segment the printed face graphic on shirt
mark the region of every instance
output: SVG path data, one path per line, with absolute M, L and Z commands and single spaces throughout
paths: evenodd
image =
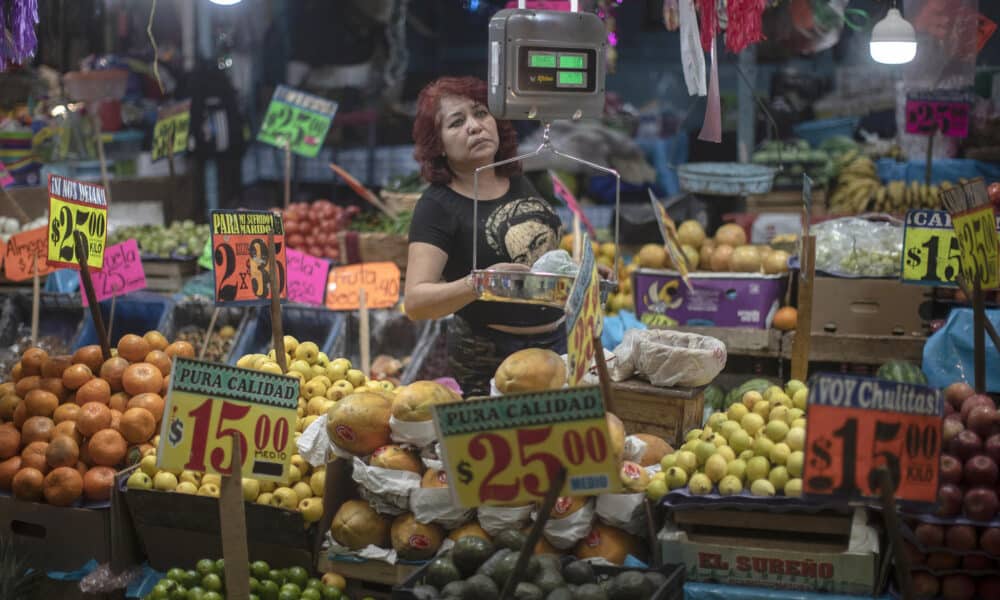
M 491 214 L 486 223 L 486 237 L 491 248 L 498 254 L 507 254 L 512 262 L 530 266 L 545 253 L 558 247 L 560 237 L 561 223 L 558 217 L 544 200 L 532 197 L 527 197 L 510 202 L 500 207 Z

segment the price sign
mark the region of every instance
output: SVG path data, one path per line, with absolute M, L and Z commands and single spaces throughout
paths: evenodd
M 971 104 L 967 99 L 960 97 L 935 97 L 924 95 L 911 95 L 907 97 L 905 112 L 905 129 L 907 133 L 919 135 L 931 135 L 937 132 L 950 137 L 968 137 Z
M 908 211 L 905 219 L 901 274 L 901 280 L 906 283 L 930 285 L 954 284 L 960 268 L 960 252 L 958 239 L 953 228 L 950 215 L 946 211 L 936 210 L 921 209 Z M 1000 229 L 1000 219 L 996 225 Z
M 308 304 L 319 305 L 324 305 L 330 262 L 293 249 L 287 248 L 288 284 L 288 297 L 290 301 Z
M 996 228 L 996 216 L 992 206 L 987 204 L 953 215 L 953 224 L 961 254 L 961 267 L 966 280 L 972 282 L 978 278 L 983 289 L 994 289 L 1000 286 L 1000 241 Z
M 569 388 L 554 391 L 508 395 L 434 406 L 434 419 L 453 498 L 462 507 L 474 507 L 486 504 L 522 504 L 540 501 L 549 490 L 550 483 L 562 467 L 567 468 L 567 480 L 561 495 L 570 496 L 591 495 L 618 491 L 620 487 L 617 459 L 613 456 L 600 387 Z
M 243 477 L 280 481 L 286 478 L 291 456 L 295 453 L 293 438 L 299 393 L 299 382 L 296 378 L 182 358 L 175 358 L 161 428 L 157 459 L 157 468 L 172 470 L 187 470 L 227 475 L 232 472 L 231 456 L 232 436 L 237 435 L 244 463 L 240 467 Z
M 305 157 L 312 158 L 316 157 L 324 141 L 338 107 L 337 102 L 279 85 L 270 102 L 257 138 L 258 140 L 283 149 L 287 142 L 292 152 Z
M 187 150 L 189 137 L 191 100 L 180 102 L 161 107 L 158 111 L 153 133 L 152 158 L 154 162 L 172 154 L 179 154 Z
M 48 235 L 48 229 L 45 225 L 37 228 L 21 232 L 12 236 L 7 243 L 4 260 L 4 270 L 6 278 L 12 281 L 21 281 L 32 278 L 34 274 L 34 264 L 37 260 L 37 268 L 39 276 L 43 276 L 57 269 L 47 263 Z
M 214 275 L 216 304 L 269 304 L 271 295 L 268 271 L 271 250 L 268 235 L 273 232 L 276 251 L 277 284 L 280 298 L 287 299 L 287 267 L 283 225 L 280 215 L 267 211 L 248 211 L 214 210 L 211 215 Z
M 807 416 L 808 422 L 802 489 L 808 494 L 835 496 L 847 499 L 879 496 L 877 469 L 884 467 L 889 471 L 896 499 L 932 503 L 936 501 L 942 438 L 943 400 L 938 390 L 929 387 L 846 375 L 820 374 L 812 378 Z
M 5 189 L 14 183 L 14 180 L 10 173 L 2 161 L 0 161 L 0 187 Z
M 690 280 L 687 260 L 682 250 L 674 222 L 670 217 L 651 189 L 649 189 L 648 193 L 652 206 L 665 247 L 673 264 L 679 273 L 687 288 L 693 292 L 693 288 Z
M 568 296 L 565 309 L 567 334 L 567 352 L 569 360 L 569 385 L 576 385 L 582 380 L 595 354 L 593 336 L 600 335 L 603 329 L 603 314 L 600 297 L 600 281 L 592 248 L 588 237 L 584 235 L 583 248 L 583 255 L 580 269 Z
M 359 293 L 362 288 L 366 293 L 366 303 L 368 308 L 389 308 L 395 306 L 399 299 L 400 270 L 394 262 L 379 262 L 375 263 L 363 263 L 330 269 L 326 287 L 326 307 L 332 310 L 359 310 Z
M 103 186 L 69 179 L 54 175 L 49 175 L 49 241 L 47 255 L 47 260 L 51 265 L 79 269 L 75 249 L 75 232 L 80 230 L 84 235 L 88 251 L 87 264 L 91 270 L 98 271 L 102 268 L 107 236 L 107 200 Z
M 572 213 L 577 216 L 586 229 L 589 235 L 593 237 L 596 236 L 595 229 L 579 205 L 574 195 L 556 174 L 556 173 L 550 170 L 549 173 L 552 183 L 554 195 L 565 203 Z
M 101 272 L 92 273 L 92 280 L 96 297 L 99 302 L 112 297 L 123 295 L 130 292 L 146 288 L 146 281 L 139 250 L 136 240 L 130 239 L 124 242 L 110 246 L 105 253 L 104 266 Z M 87 294 L 82 294 L 83 305 L 88 306 Z M 82 279 L 79 288 L 83 289 Z

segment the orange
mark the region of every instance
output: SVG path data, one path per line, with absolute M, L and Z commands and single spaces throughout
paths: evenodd
M 78 405 L 82 405 L 92 402 L 97 402 L 106 405 L 110 403 L 111 389 L 109 383 L 103 379 L 99 378 L 93 378 L 87 382 L 77 390 L 75 401 Z
M 27 444 L 37 441 L 49 442 L 54 428 L 54 423 L 50 418 L 41 416 L 28 417 L 22 428 L 22 443 Z
M 84 462 L 80 461 L 75 465 L 75 469 L 81 476 L 81 477 L 85 476 L 88 471 L 88 467 Z
M 53 468 L 66 467 L 74 467 L 78 461 L 79 457 L 79 447 L 76 441 L 69 436 L 63 435 L 54 438 L 49 444 L 46 450 L 46 459 L 49 466 Z
M 50 356 L 47 360 L 43 362 L 41 372 L 42 377 L 47 377 L 61 378 L 65 369 L 69 367 L 72 363 L 71 357 L 66 355 L 59 356 Z
M 87 365 L 81 364 L 73 364 L 65 370 L 62 377 L 64 386 L 68 389 L 73 390 L 77 390 L 93 377 L 93 372 Z
M 127 393 L 121 391 L 112 395 L 109 401 L 109 407 L 115 410 L 122 412 L 125 410 L 130 397 Z
M 0 396 L 0 421 L 5 421 L 5 422 L 13 420 L 15 411 L 22 402 L 20 398 L 13 392 L 2 396 Z
M 121 432 L 120 425 L 120 421 L 122 416 L 122 412 L 114 409 L 110 409 L 111 417 L 111 422 L 109 426 L 110 428 L 115 430 Z
M 92 436 L 88 443 L 88 452 L 92 463 L 95 465 L 114 467 L 122 462 L 127 452 L 127 443 L 120 433 L 112 429 L 103 429 Z
M 177 341 L 164 348 L 165 353 L 172 359 L 178 356 L 186 358 L 195 358 L 195 349 L 191 343 L 184 341 Z
M 164 378 L 161 372 L 153 365 L 149 363 L 141 362 L 129 366 L 123 375 L 123 387 L 126 392 L 133 395 L 159 392 L 162 387 Z
M 22 467 L 29 467 L 37 469 L 44 474 L 48 471 L 48 465 L 46 457 L 48 443 L 39 441 L 30 443 L 23 449 L 21 454 L 22 462 Z
M 776 312 L 773 319 L 773 328 L 783 331 L 790 331 L 795 329 L 797 325 L 797 310 L 793 307 L 783 307 Z
M 35 347 L 31 347 L 24 351 L 21 358 L 22 370 L 22 375 L 40 375 L 43 362 L 48 358 L 48 353 L 43 349 Z
M 119 430 L 127 441 L 133 444 L 136 444 L 148 441 L 154 435 L 156 424 L 156 420 L 153 414 L 148 410 L 144 408 L 135 407 L 127 410 L 121 417 Z
M 52 438 L 54 441 L 57 437 L 64 436 L 69 437 L 75 441 L 78 446 L 83 442 L 83 437 L 77 429 L 75 420 L 68 420 L 57 424 L 53 431 Z
M 14 456 L 0 462 L 0 490 L 5 491 L 10 491 L 14 475 L 21 469 L 22 460 L 20 456 Z
M 169 345 L 168 341 L 163 334 L 156 330 L 153 330 L 146 333 L 143 338 L 150 346 L 154 350 L 164 350 Z
M 112 357 L 103 363 L 100 369 L 100 377 L 108 382 L 112 392 L 118 392 L 122 391 L 122 375 L 130 363 L 122 357 Z
M 80 406 L 74 403 L 65 403 L 56 408 L 53 415 L 53 420 L 57 425 L 65 421 L 74 422 L 80 410 Z
M 31 375 L 29 376 L 25 376 L 18 380 L 15 386 L 15 392 L 19 397 L 24 398 L 29 391 L 39 388 L 41 379 L 38 375 Z
M 59 404 L 59 398 L 53 393 L 40 389 L 36 389 L 31 391 L 25 396 L 24 401 L 28 415 L 32 417 L 36 416 L 51 417 Z
M 83 477 L 74 467 L 59 467 L 50 472 L 45 478 L 43 484 L 43 494 L 48 503 L 55 506 L 69 506 L 82 496 L 83 488 Z
M 40 380 L 39 389 L 44 390 L 53 394 L 57 397 L 60 403 L 64 401 L 69 393 L 63 384 L 61 377 L 44 377 Z
M 165 405 L 164 399 L 157 393 L 144 393 L 133 397 L 127 404 L 127 409 L 138 408 L 143 408 L 149 411 L 158 423 L 162 419 Z
M 143 361 L 152 364 L 158 368 L 163 376 L 166 378 L 170 373 L 172 364 L 171 359 L 165 352 L 158 350 L 153 350 L 144 357 Z
M 110 497 L 114 480 L 115 472 L 112 468 L 104 466 L 97 466 L 87 471 L 83 476 L 83 496 L 89 500 L 96 501 L 108 500 Z
M 71 359 L 73 363 L 86 365 L 93 372 L 97 372 L 104 361 L 103 353 L 99 345 L 90 345 L 79 348 L 73 355 Z
M 22 500 L 31 501 L 41 500 L 44 481 L 44 475 L 40 470 L 30 467 L 22 467 L 14 476 L 12 482 L 12 489 L 15 497 Z
M 88 437 L 92 436 L 101 430 L 110 427 L 112 418 L 111 411 L 106 405 L 98 402 L 90 402 L 82 406 L 76 420 L 77 429 L 84 437 Z
M 0 383 L 0 397 L 10 394 L 16 394 L 16 382 L 9 381 L 4 383 Z
M 119 341 L 117 347 L 119 356 L 130 362 L 141 362 L 146 355 L 152 350 L 151 346 L 144 338 L 134 334 L 125 334 Z
M 20 449 L 21 441 L 21 433 L 15 428 L 8 425 L 0 426 L 0 459 L 7 459 L 16 455 Z
M 19 429 L 22 427 L 28 416 L 26 407 L 23 402 L 19 402 L 15 408 L 13 415 L 13 423 L 15 427 Z
M 18 361 L 11 367 L 10 376 L 12 381 L 16 383 L 18 381 L 23 377 L 23 368 L 20 361 Z

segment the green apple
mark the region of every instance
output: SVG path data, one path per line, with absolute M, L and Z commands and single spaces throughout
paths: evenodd
M 246 478 L 241 480 L 242 486 L 243 499 L 248 502 L 254 502 L 260 494 L 260 483 L 257 479 Z
M 357 369 L 350 369 L 347 373 L 346 378 L 355 388 L 365 384 L 367 380 L 363 372 Z
M 184 481 L 177 484 L 179 485 L 173 490 L 178 493 L 193 495 L 197 494 L 198 486 L 193 483 L 189 481 Z
M 767 458 L 760 456 L 755 456 L 747 462 L 746 471 L 746 476 L 748 481 L 753 482 L 758 480 L 767 478 L 770 471 L 770 465 Z
M 666 471 L 665 482 L 670 490 L 681 488 L 687 484 L 688 477 L 686 472 L 681 467 L 674 466 Z
M 713 485 L 709 477 L 703 473 L 697 473 L 690 478 L 688 486 L 691 493 L 695 495 L 704 495 L 710 493 L 712 490 Z
M 293 352 L 295 359 L 299 360 L 303 360 L 307 362 L 311 365 L 314 364 L 317 359 L 319 352 L 318 346 L 314 342 L 308 341 L 299 344 Z
M 294 353 L 299 345 L 298 340 L 294 337 L 286 334 L 283 338 L 285 352 L 290 354 Z
M 166 471 L 162 471 L 157 473 L 153 481 L 155 489 L 162 491 L 172 491 L 176 489 L 178 485 L 177 477 L 171 473 Z
M 804 453 L 800 450 L 796 450 L 790 454 L 786 462 L 786 467 L 791 477 L 796 478 L 801 477 L 803 469 L 804 457 Z
M 802 494 L 802 479 L 799 478 L 789 479 L 785 485 L 784 492 L 786 496 L 795 497 L 800 497 Z
M 806 436 L 805 428 L 795 427 L 790 429 L 786 435 L 784 440 L 793 451 L 799 451 L 804 449 L 804 447 Z
M 128 479 L 125 486 L 129 489 L 149 490 L 153 489 L 153 480 L 148 474 L 141 470 L 136 470 Z
M 783 491 L 789 479 L 789 474 L 785 466 L 779 465 L 772 468 L 768 476 L 768 480 L 777 491 Z
M 346 377 L 346 373 L 353 368 L 351 362 L 345 358 L 337 358 L 332 360 L 331 359 L 328 369 L 328 375 L 333 382 L 347 378 Z
M 721 495 L 726 496 L 736 495 L 742 492 L 743 487 L 740 479 L 732 475 L 726 475 L 719 483 L 719 491 Z
M 751 485 L 751 494 L 755 496 L 775 496 L 775 489 L 772 483 L 766 479 L 757 479 Z

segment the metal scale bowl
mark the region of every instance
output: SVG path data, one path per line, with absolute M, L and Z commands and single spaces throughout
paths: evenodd
M 539 120 L 543 122 L 543 141 L 535 151 L 477 168 L 474 175 L 474 194 L 473 223 L 479 223 L 478 179 L 480 172 L 547 152 L 613 176 L 616 180 L 615 213 L 620 214 L 620 176 L 617 171 L 562 152 L 552 146 L 549 138 L 550 122 L 554 119 L 599 118 L 603 112 L 605 100 L 605 56 L 607 48 L 605 28 L 600 19 L 591 13 L 526 10 L 522 8 L 501 10 L 491 20 L 489 27 L 489 74 L 488 91 L 490 112 L 497 118 Z M 574 276 L 537 272 L 478 269 L 478 227 L 473 227 L 473 260 L 472 281 L 481 301 L 533 304 L 564 308 L 575 280 Z M 612 279 L 599 281 L 602 304 L 618 286 L 617 269 L 612 269 Z M 620 219 L 616 218 L 614 265 L 618 263 Z

